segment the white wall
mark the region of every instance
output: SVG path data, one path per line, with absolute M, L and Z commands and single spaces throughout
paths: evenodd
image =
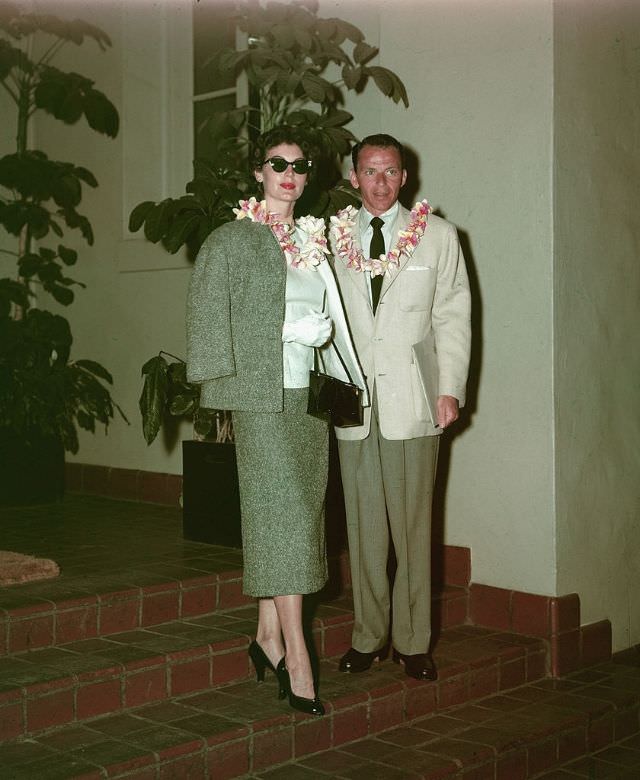
M 588 622 L 608 617 L 613 621 L 614 647 L 624 647 L 640 640 L 640 417 L 637 412 L 640 386 L 640 352 L 638 345 L 640 298 L 640 221 L 637 214 L 640 201 L 640 5 L 630 2 L 587 3 L 564 1 L 556 4 L 555 23 L 556 92 L 555 97 L 555 328 L 556 446 L 559 592 L 577 591 L 581 594 L 583 620 Z
M 359 3 L 325 2 L 332 12 L 359 24 L 382 51 L 378 62 L 402 76 L 411 99 L 408 111 L 368 92 L 347 106 L 355 114 L 354 131 L 359 137 L 386 130 L 408 144 L 419 157 L 421 183 L 417 197 L 427 197 L 438 212 L 456 224 L 464 239 L 474 284 L 474 353 L 468 426 L 452 443 L 446 499 L 445 541 L 472 547 L 474 581 L 552 595 L 555 585 L 552 444 L 552 231 L 551 220 L 552 88 L 552 16 L 549 2 L 449 2 L 406 0 L 392 5 L 379 4 L 381 21 Z
M 189 425 L 174 433 L 168 444 L 160 436 L 149 448 L 143 440 L 138 402 L 142 384 L 140 370 L 144 362 L 161 349 L 184 357 L 184 304 L 190 267 L 182 256 L 173 257 L 160 247 L 147 243 L 141 233 L 130 235 L 127 226 L 129 211 L 138 201 L 182 194 L 191 172 L 190 62 L 189 35 L 181 36 L 181 26 L 190 22 L 190 2 L 151 3 L 105 2 L 47 2 L 47 9 L 69 18 L 80 16 L 107 31 L 114 45 L 104 54 L 89 40 L 82 47 L 68 46 L 57 63 L 90 77 L 117 106 L 121 120 L 121 131 L 115 140 L 94 133 L 82 122 L 70 128 L 43 117 L 38 122 L 39 140 L 52 154 L 88 167 L 98 177 L 99 189 L 86 191 L 81 212 L 89 214 L 97 238 L 94 247 L 87 247 L 78 236 L 74 241 L 82 256 L 74 273 L 88 288 L 77 292 L 76 302 L 64 313 L 72 323 L 75 357 L 90 357 L 104 364 L 114 375 L 114 396 L 131 422 L 130 427 L 116 419 L 106 436 L 82 433 L 80 452 L 68 460 L 161 472 L 182 473 L 180 439 L 190 436 Z

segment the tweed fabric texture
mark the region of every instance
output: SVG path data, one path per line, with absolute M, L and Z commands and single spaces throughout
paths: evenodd
M 267 226 L 245 219 L 223 225 L 212 232 L 201 247 L 190 281 L 186 312 L 187 340 L 187 380 L 201 385 L 200 405 L 204 408 L 269 412 L 282 412 L 283 364 L 282 328 L 284 319 L 287 267 L 283 253 L 273 233 Z M 364 390 L 364 404 L 368 403 L 366 384 L 350 336 L 335 279 L 329 263 L 322 262 L 316 272 L 326 286 L 326 311 L 334 325 L 333 338 L 346 364 L 351 380 Z M 324 371 L 346 382 L 347 376 L 333 350 L 327 350 Z
M 285 307 L 286 265 L 282 251 L 271 230 L 264 225 L 246 219 L 225 224 L 212 232 L 201 247 L 191 278 L 186 313 L 187 335 L 187 377 L 190 382 L 202 383 L 200 406 L 215 409 L 238 409 L 276 412 L 282 410 L 283 365 L 282 360 L 282 327 Z
M 244 561 L 243 590 L 245 594 L 258 597 L 311 593 L 323 587 L 328 577 L 325 541 L 324 504 L 328 473 L 328 425 L 306 413 L 308 389 L 284 389 L 284 411 L 279 413 L 233 411 L 240 495 Z

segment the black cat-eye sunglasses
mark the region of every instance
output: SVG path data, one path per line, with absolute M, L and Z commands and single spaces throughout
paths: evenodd
M 308 172 L 312 165 L 312 161 L 305 158 L 299 158 L 293 161 L 289 161 L 282 157 L 278 156 L 274 156 L 263 161 L 263 165 L 268 163 L 276 173 L 282 173 L 287 170 L 287 169 L 290 164 L 295 174 L 304 174 Z

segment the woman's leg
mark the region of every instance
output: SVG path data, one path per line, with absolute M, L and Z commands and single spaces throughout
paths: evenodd
M 258 598 L 258 624 L 256 636 L 256 640 L 275 668 L 285 654 L 281 626 L 275 604 L 273 598 Z
M 289 672 L 291 683 L 291 690 L 295 695 L 309 699 L 315 698 L 315 694 L 311 664 L 303 633 L 302 620 L 302 595 L 277 595 L 273 599 L 283 636 L 284 636 L 286 665 Z

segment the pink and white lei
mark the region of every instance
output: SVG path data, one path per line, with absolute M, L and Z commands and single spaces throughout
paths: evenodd
M 331 217 L 331 234 L 336 253 L 345 263 L 348 268 L 357 272 L 368 271 L 374 276 L 383 275 L 394 268 L 398 268 L 402 257 L 410 257 L 419 243 L 426 229 L 428 215 L 433 211 L 427 200 L 423 200 L 416 203 L 410 213 L 410 220 L 405 230 L 399 231 L 397 243 L 390 251 L 378 258 L 365 258 L 362 250 L 356 246 L 353 235 L 356 217 L 356 209 L 350 205 L 338 212 L 336 216 Z
M 237 220 L 247 218 L 254 222 L 266 225 L 271 228 L 285 256 L 286 262 L 294 268 L 309 269 L 314 269 L 325 260 L 325 255 L 330 255 L 325 234 L 325 224 L 323 219 L 310 216 L 301 217 L 295 221 L 296 226 L 306 235 L 306 240 L 300 249 L 295 242 L 294 226 L 279 220 L 277 216 L 268 211 L 264 200 L 258 202 L 254 196 L 247 200 L 240 200 L 238 209 L 233 209 Z

